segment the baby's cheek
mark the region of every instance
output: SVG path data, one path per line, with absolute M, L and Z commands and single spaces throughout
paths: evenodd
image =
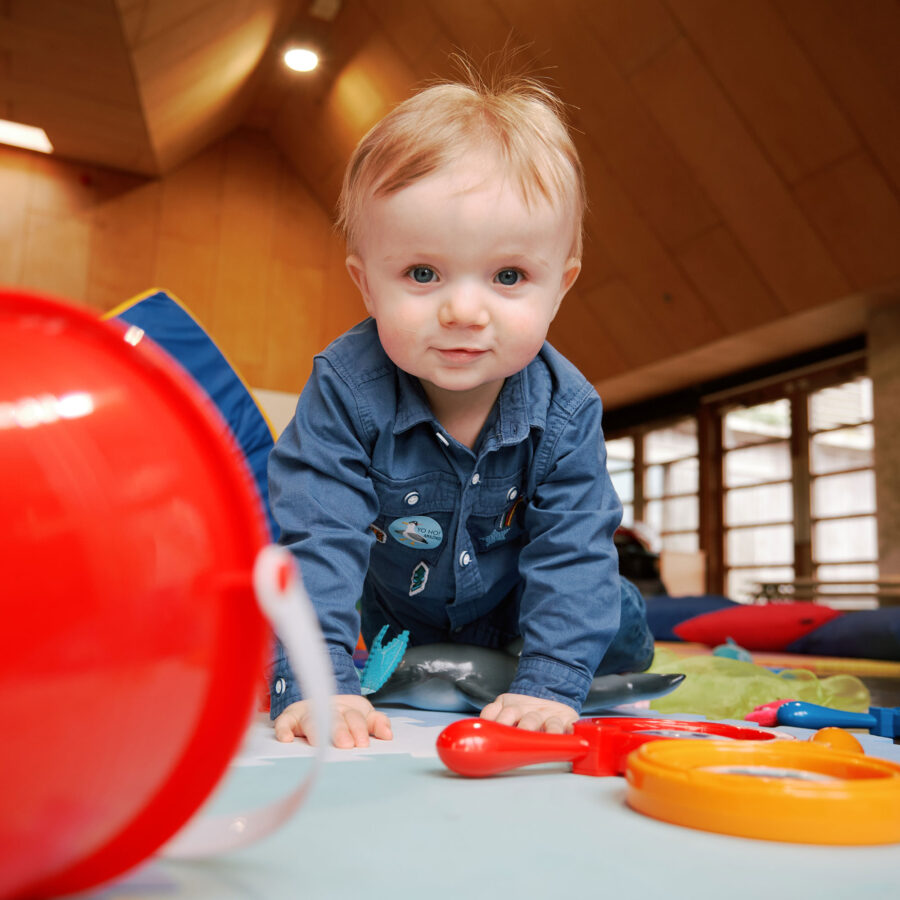
M 517 370 L 528 364 L 539 352 L 546 337 L 544 331 L 536 331 L 529 327 L 529 322 L 523 322 L 518 333 L 513 333 L 510 337 L 506 354 L 508 361 L 517 366 Z

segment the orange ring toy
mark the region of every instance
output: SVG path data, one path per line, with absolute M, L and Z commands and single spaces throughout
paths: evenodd
M 717 741 L 704 743 L 671 740 L 646 743 L 631 753 L 626 761 L 627 803 L 639 812 L 664 821 L 703 830 L 760 839 L 815 844 L 879 844 L 900 842 L 900 764 L 818 744 L 794 742 Z

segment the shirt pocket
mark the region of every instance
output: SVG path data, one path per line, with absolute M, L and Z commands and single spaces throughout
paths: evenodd
M 379 504 L 379 513 L 371 528 L 376 538 L 375 558 L 383 565 L 393 563 L 405 571 L 412 556 L 435 565 L 451 538 L 451 530 L 454 515 L 459 503 L 459 489 L 456 479 L 444 472 L 429 472 L 410 479 L 391 479 L 373 471 L 372 478 Z
M 471 539 L 477 551 L 483 552 L 515 542 L 521 537 L 524 531 L 524 510 L 526 503 L 524 492 L 524 471 L 518 475 L 502 477 L 484 477 L 480 480 L 478 497 L 466 524 Z

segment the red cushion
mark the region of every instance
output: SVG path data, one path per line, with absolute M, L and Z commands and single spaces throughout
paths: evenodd
M 841 610 L 810 603 L 774 603 L 758 606 L 735 606 L 703 614 L 684 621 L 673 628 L 674 633 L 684 641 L 699 642 L 713 646 L 724 642 L 730 637 L 740 646 L 749 650 L 778 651 L 829 621 L 843 614 Z

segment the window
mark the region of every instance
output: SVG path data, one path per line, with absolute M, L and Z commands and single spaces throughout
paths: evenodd
M 879 574 L 876 520 L 872 388 L 869 378 L 860 377 L 849 382 L 815 391 L 809 398 L 809 469 L 810 473 L 812 570 L 816 578 L 823 581 L 863 581 L 868 578 L 877 579 Z
M 625 509 L 624 524 L 645 523 L 656 536 L 663 551 L 700 551 L 705 555 L 708 591 L 745 601 L 755 598 L 759 582 L 787 581 L 805 578 L 835 582 L 835 596 L 851 596 L 845 582 L 879 578 L 874 463 L 873 387 L 866 373 L 866 351 L 855 348 L 841 357 L 705 396 L 695 407 L 696 415 L 684 415 L 689 403 L 681 401 L 681 416 L 657 421 L 631 422 L 609 430 L 607 445 L 611 477 Z
M 623 525 L 629 525 L 640 522 L 650 527 L 663 550 L 696 551 L 699 546 L 699 477 L 697 419 L 690 417 L 653 428 L 642 428 L 610 438 L 606 443 L 610 476 L 624 508 Z
M 725 593 L 730 597 L 739 598 L 752 595 L 754 582 L 794 578 L 794 545 L 790 402 L 784 398 L 773 402 L 731 409 L 723 415 L 723 477 L 726 577 Z
M 634 524 L 634 440 L 631 436 L 606 441 L 607 459 L 607 464 L 613 485 L 623 506 L 623 520 L 622 524 L 628 526 Z
M 644 439 L 644 521 L 659 535 L 663 550 L 697 551 L 699 543 L 698 535 L 699 521 L 698 490 L 699 477 L 697 419 L 683 419 L 673 425 L 646 432 Z
M 720 580 L 725 593 L 736 600 L 751 600 L 759 582 L 806 578 L 828 581 L 861 581 L 878 578 L 874 459 L 874 440 L 871 381 L 864 374 L 865 359 L 861 354 L 851 361 L 774 381 L 758 389 L 717 399 L 712 405 L 721 427 L 721 486 L 710 494 L 710 504 L 721 504 L 721 543 L 708 549 L 714 558 L 719 555 Z

